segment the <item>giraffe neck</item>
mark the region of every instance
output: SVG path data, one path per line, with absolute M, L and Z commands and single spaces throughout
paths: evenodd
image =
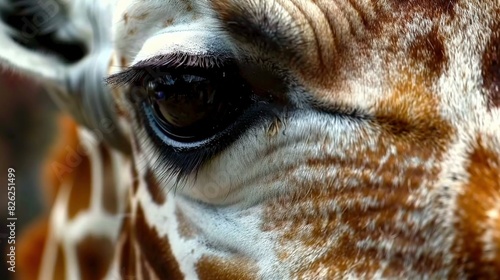
M 107 272 L 111 264 L 120 227 L 124 218 L 126 195 L 131 183 L 131 177 L 122 171 L 130 167 L 130 162 L 127 157 L 109 148 L 86 129 L 78 126 L 67 117 L 62 117 L 60 127 L 62 136 L 45 165 L 45 177 L 49 193 L 50 212 L 42 223 L 44 228 L 44 237 L 27 236 L 26 239 L 42 238 L 44 244 L 38 271 L 38 279 L 101 279 Z M 26 255 L 30 254 L 23 250 L 20 255 Z M 36 279 L 27 275 L 28 279 Z M 28 269 L 31 265 L 24 265 Z M 28 239 L 26 244 L 30 243 Z
M 257 278 L 258 265 L 255 260 L 260 259 L 263 263 L 275 261 L 272 241 L 265 241 L 271 234 L 263 233 L 258 226 L 263 208 L 259 205 L 242 209 L 229 209 L 223 210 L 195 201 L 173 192 L 165 192 L 147 169 L 140 168 L 137 172 L 137 179 L 131 199 L 129 214 L 131 218 L 125 221 L 116 256 L 118 262 L 112 274 L 118 274 L 125 278 L 130 276 L 145 279 L 253 279 Z M 279 274 L 279 267 L 262 275 L 265 279 Z M 221 226 L 220 221 L 232 221 Z M 260 242 L 253 241 L 260 238 Z

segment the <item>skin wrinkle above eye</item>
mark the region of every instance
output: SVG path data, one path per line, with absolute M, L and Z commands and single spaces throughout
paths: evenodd
M 221 34 L 215 30 L 211 32 L 203 29 L 199 31 L 190 30 L 174 32 L 166 32 L 150 38 L 145 42 L 132 63 L 133 66 L 135 64 L 139 61 L 147 60 L 153 57 L 163 55 L 168 55 L 176 53 L 185 53 L 194 56 L 199 56 L 215 54 L 220 57 L 231 56 L 231 50 L 230 50 L 223 34 Z

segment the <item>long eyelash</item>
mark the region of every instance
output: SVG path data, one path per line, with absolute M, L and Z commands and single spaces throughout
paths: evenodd
M 173 183 L 172 188 L 175 192 L 186 184 L 190 176 L 194 176 L 194 180 L 196 180 L 197 174 L 201 167 L 205 163 L 215 155 L 217 151 L 211 148 L 201 151 L 192 151 L 185 153 L 179 153 L 179 151 L 165 144 L 158 136 L 158 134 L 148 122 L 148 118 L 142 108 L 139 117 L 139 125 L 145 129 L 139 129 L 139 134 L 136 139 L 142 139 L 139 144 L 140 148 L 147 149 L 145 153 L 157 155 L 156 159 L 149 161 L 148 159 L 146 165 L 151 170 L 159 170 L 156 177 L 160 180 L 161 185 L 166 185 L 167 181 Z
M 184 53 L 176 53 L 172 54 L 156 56 L 146 60 L 141 61 L 121 72 L 107 77 L 105 80 L 108 85 L 119 86 L 123 86 L 136 85 L 143 86 L 145 80 L 151 80 L 169 74 L 171 70 L 183 67 L 190 68 L 188 67 L 205 68 L 220 68 L 234 60 L 227 55 L 212 55 L 208 54 L 200 55 L 192 55 Z
M 182 189 L 187 183 L 189 173 L 181 171 L 176 165 L 171 163 L 168 159 L 166 161 L 166 156 L 160 156 L 172 151 L 166 149 L 164 145 L 158 146 L 150 143 L 146 140 L 149 136 L 147 131 L 143 129 L 140 129 L 136 139 L 141 142 L 137 144 L 143 149 L 145 149 L 147 154 L 161 155 L 151 162 L 147 159 L 143 159 L 145 162 L 137 164 L 139 165 L 144 173 L 148 171 L 153 172 L 158 180 L 160 185 L 165 186 L 169 183 L 172 184 L 171 188 L 167 191 L 174 191 L 174 195 L 178 189 Z M 199 167 L 198 166 L 194 171 L 196 181 L 196 174 Z
M 218 150 L 213 147 L 199 151 L 180 151 L 165 144 L 158 136 L 162 134 L 154 130 L 148 120 L 142 104 L 139 109 L 138 117 L 139 125 L 136 129 L 141 135 L 135 139 L 143 139 L 139 145 L 148 149 L 153 149 L 149 152 L 158 156 L 155 160 L 146 163 L 145 167 L 154 170 L 161 170 L 158 177 L 165 183 L 168 181 L 173 182 L 172 188 L 175 192 L 178 188 L 182 188 L 188 178 L 193 175 L 195 179 L 198 171 L 204 163 L 214 156 Z M 227 56 L 219 56 L 210 55 L 196 56 L 185 54 L 174 54 L 170 55 L 157 56 L 150 59 L 141 61 L 119 73 L 109 76 L 106 80 L 106 84 L 117 86 L 145 86 L 145 82 L 170 74 L 176 69 L 183 68 L 221 68 L 228 64 L 233 62 L 234 60 Z M 149 138 L 152 142 L 145 140 Z

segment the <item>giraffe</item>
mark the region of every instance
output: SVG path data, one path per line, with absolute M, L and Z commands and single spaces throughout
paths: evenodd
M 49 216 L 24 235 L 20 256 L 26 279 L 292 279 L 397 278 L 476 279 L 500 276 L 500 4 L 499 0 L 349 0 L 222 0 L 214 1 L 148 0 L 86 1 L 52 1 L 59 8 L 53 19 L 65 23 L 37 29 L 55 41 L 80 42 L 89 52 L 77 62 L 67 61 L 61 50 L 42 56 L 48 45 L 22 43 L 22 26 L 0 24 L 0 63 L 46 85 L 59 104 L 75 119 L 63 121 L 62 150 L 48 163 L 67 161 L 69 151 L 76 151 L 82 163 L 49 170 L 54 186 Z M 0 8 L 7 13 L 10 9 L 3 1 Z M 26 1 L 35 6 L 41 2 Z

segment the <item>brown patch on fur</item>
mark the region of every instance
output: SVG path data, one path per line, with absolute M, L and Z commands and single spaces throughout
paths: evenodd
M 455 7 L 459 0 L 403 0 L 405 1 L 397 0 L 391 0 L 392 4 L 397 8 L 405 13 L 412 12 L 421 12 L 425 14 L 430 17 L 434 18 L 444 14 L 453 17 L 455 16 Z
M 225 280 L 231 280 L 235 279 L 244 280 L 257 279 L 257 273 L 256 268 L 251 265 L 248 260 L 241 258 L 234 257 L 234 258 L 223 259 L 218 257 L 204 255 L 196 264 L 196 271 L 198 275 L 200 280 L 208 280 L 212 279 Z
M 429 147 L 441 148 L 448 142 L 453 131 L 453 129 L 449 123 L 439 117 L 438 107 L 439 101 L 438 97 L 429 90 L 432 83 L 432 79 L 436 79 L 437 77 L 422 75 L 417 76 L 407 73 L 403 73 L 401 79 L 401 83 L 395 84 L 392 93 L 388 94 L 389 97 L 379 102 L 374 109 L 376 123 L 391 137 L 395 137 L 408 143 L 418 144 L 417 146 L 431 145 Z
M 136 254 L 134 246 L 130 236 L 131 233 L 125 233 L 125 240 L 122 246 L 121 250 L 121 254 L 119 264 L 119 269 L 122 279 L 135 279 L 136 275 Z M 128 222 L 126 226 L 126 231 L 129 231 L 131 228 Z
M 150 272 L 149 274 L 150 269 L 147 265 L 144 259 L 141 259 L 140 262 L 141 268 L 143 279 L 144 280 L 150 280 Z
M 81 279 L 86 279 L 90 280 L 99 279 L 103 279 L 107 272 L 110 265 L 113 254 L 114 245 L 110 240 L 102 237 L 86 236 L 76 247 L 79 267 L 81 275 Z
M 145 175 L 145 181 L 147 189 L 149 192 L 153 201 L 158 205 L 162 205 L 164 204 L 166 200 L 166 196 L 163 192 L 161 187 L 153 172 L 152 171 L 148 169 Z
M 178 231 L 180 235 L 181 236 L 187 239 L 190 239 L 195 238 L 194 237 L 197 232 L 197 231 L 194 227 L 182 212 L 183 211 L 180 211 L 178 207 L 176 207 L 175 212 L 178 224 Z
M 141 250 L 141 258 L 144 257 L 160 279 L 184 279 L 184 276 L 180 270 L 177 261 L 171 251 L 170 245 L 167 237 L 159 236 L 158 232 L 147 224 L 142 207 L 138 205 L 136 221 L 134 228 L 134 233 Z
M 500 107 L 500 21 L 492 28 L 493 33 L 490 39 L 482 58 L 482 67 L 483 87 L 487 93 L 488 101 L 488 108 L 495 108 Z
M 90 206 L 90 202 L 92 189 L 91 182 L 91 165 L 89 157 L 86 155 L 81 155 L 82 160 L 80 164 L 74 168 L 72 172 L 68 174 L 74 178 L 68 180 L 68 182 L 72 182 L 68 204 L 68 218 L 71 219 L 75 217 L 80 211 L 86 211 Z
M 48 218 L 43 218 L 30 225 L 22 233 L 18 240 L 18 244 L 16 246 L 16 261 L 17 266 L 16 273 L 16 279 L 37 279 L 39 273 L 48 232 Z
M 109 149 L 103 142 L 100 146 L 100 151 L 102 159 L 103 169 L 102 173 L 103 175 L 103 199 L 102 203 L 103 207 L 108 213 L 112 214 L 116 214 L 118 211 L 117 183 L 115 180 L 113 172 L 113 167 L 111 161 L 111 157 Z
M 43 177 L 44 184 L 46 191 L 43 193 L 48 195 L 49 205 L 52 205 L 61 185 L 62 180 L 72 177 L 71 168 L 67 166 L 66 159 L 68 152 L 65 148 L 69 147 L 74 149 L 78 146 L 79 142 L 77 134 L 77 126 L 74 120 L 67 115 L 64 114 L 59 116 L 58 121 L 58 136 L 54 137 L 57 141 L 53 146 L 49 152 L 44 164 Z
M 65 255 L 63 249 L 61 245 L 57 245 L 56 262 L 55 260 L 54 271 L 54 280 L 62 280 L 67 279 L 66 274 L 66 268 Z
M 128 13 L 124 13 L 123 15 L 123 19 L 126 25 L 127 23 L 128 25 L 128 21 L 129 17 Z
M 413 61 L 414 67 L 418 65 L 423 68 L 421 74 L 428 77 L 438 77 L 444 70 L 448 61 L 445 51 L 443 41 L 435 27 L 430 33 L 422 36 L 417 36 L 411 45 L 409 52 L 409 56 Z
M 44 175 L 46 184 L 50 198 L 51 205 L 61 186 L 65 186 L 70 188 L 70 194 L 68 208 L 68 218 L 71 219 L 80 211 L 88 208 L 90 204 L 91 182 L 91 164 L 89 158 L 82 147 L 78 135 L 76 123 L 68 116 L 62 115 L 59 120 L 59 130 L 61 135 L 54 147 L 44 166 L 45 170 Z
M 487 148 L 484 141 L 487 137 L 480 136 L 475 144 L 474 150 L 469 155 L 469 164 L 466 169 L 470 180 L 458 197 L 455 224 L 457 234 L 453 248 L 455 262 L 457 267 L 463 268 L 462 275 L 458 270 L 454 273 L 470 279 L 493 279 L 500 275 L 500 164 L 500 155 Z M 490 244 L 490 250 L 486 250 L 486 241 Z

